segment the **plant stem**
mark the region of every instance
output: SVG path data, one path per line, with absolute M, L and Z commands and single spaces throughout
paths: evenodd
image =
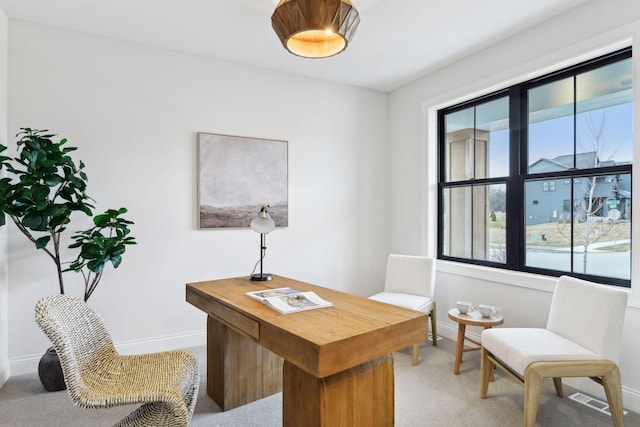
M 61 265 L 59 249 L 59 235 L 51 233 L 51 235 L 54 247 L 54 252 L 52 252 L 46 247 L 42 248 L 53 261 L 56 265 L 57 272 L 58 276 L 60 293 L 64 295 L 64 285 Z M 14 223 L 17 227 L 31 242 L 35 244 L 36 240 L 26 227 L 14 216 L 10 216 Z
M 52 233 L 52 237 L 54 248 L 55 256 L 54 260 L 56 265 L 58 275 L 60 292 L 62 294 L 66 293 L 64 291 L 63 273 L 61 263 L 59 246 L 60 242 L 60 235 Z
M 87 301 L 92 294 L 96 288 L 100 280 L 102 275 L 102 271 L 99 273 L 95 274 L 92 280 L 91 279 L 91 284 L 88 286 L 89 279 L 91 275 L 89 272 L 89 274 L 86 278 L 85 283 L 85 294 L 84 298 L 85 302 Z

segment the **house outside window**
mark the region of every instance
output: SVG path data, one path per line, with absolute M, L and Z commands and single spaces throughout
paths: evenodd
M 566 274 L 623 286 L 630 286 L 631 262 L 631 191 L 633 140 L 632 60 L 629 48 L 506 89 L 438 112 L 439 164 L 438 179 L 438 258 L 558 276 Z
M 543 181 L 542 184 L 542 191 L 544 192 L 551 191 L 555 191 L 555 181 L 553 180 L 551 181 Z

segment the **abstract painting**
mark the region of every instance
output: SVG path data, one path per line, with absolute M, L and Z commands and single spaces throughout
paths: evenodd
M 200 229 L 249 227 L 250 222 L 258 213 L 264 204 L 270 205 L 268 211 L 275 223 L 276 227 L 288 227 L 288 142 L 286 141 L 204 133 L 198 133 L 198 189 L 199 225 Z

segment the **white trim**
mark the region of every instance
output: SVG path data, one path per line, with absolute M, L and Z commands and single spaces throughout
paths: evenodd
M 491 281 L 495 283 L 505 285 L 531 289 L 551 293 L 554 291 L 557 278 L 555 277 L 516 271 L 462 263 L 451 261 L 437 260 L 437 272 L 441 272 L 456 275 L 467 278 Z M 640 309 L 640 305 L 637 300 L 631 300 L 632 291 L 628 288 L 620 288 L 629 294 L 627 308 Z
M 437 271 L 461 276 L 469 278 L 492 281 L 501 284 L 533 289 L 551 293 L 554 291 L 557 278 L 555 277 L 495 268 L 449 261 L 437 260 Z
M 0 388 L 3 386 L 10 376 L 10 366 L 8 362 L 0 366 Z
M 125 354 L 135 354 L 155 352 L 177 349 L 185 349 L 193 347 L 206 345 L 206 331 L 202 330 L 185 334 L 158 337 L 141 340 L 123 342 L 114 344 L 118 352 Z
M 157 337 L 141 340 L 123 342 L 114 344 L 117 350 L 123 354 L 136 354 L 156 352 L 177 349 L 186 349 L 206 345 L 206 331 L 203 330 L 184 334 Z M 43 353 L 39 354 L 10 359 L 10 371 L 13 376 L 17 375 L 30 374 L 37 372 L 39 361 Z
M 423 229 L 421 234 L 423 253 L 436 255 L 437 251 L 437 178 L 436 171 L 438 171 L 437 110 L 483 96 L 573 65 L 634 45 L 633 41 L 637 36 L 635 27 L 631 24 L 593 38 L 559 50 L 548 55 L 511 68 L 501 73 L 464 85 L 446 93 L 422 102 L 422 134 L 423 165 L 422 177 L 424 185 L 422 192 L 422 207 Z M 553 289 L 549 283 L 553 278 L 507 270 L 475 266 L 461 263 L 438 261 L 438 268 L 454 274 L 495 281 L 501 283 L 548 291 Z M 640 283 L 640 269 L 632 269 L 631 281 L 632 286 L 629 292 L 629 307 L 640 308 L 640 288 L 634 283 Z M 634 80 L 640 83 L 640 60 L 633 55 Z M 640 227 L 632 227 L 632 243 L 640 241 Z M 634 251 L 632 265 L 640 265 L 640 251 Z M 634 163 L 640 164 L 640 149 L 635 149 L 634 154 Z M 635 114 L 634 129 L 640 129 L 640 115 Z M 640 209 L 640 198 L 634 198 L 632 210 Z M 634 84 L 634 104 L 640 105 L 637 88 Z M 640 148 L 640 132 L 636 132 L 634 145 Z M 640 183 L 640 174 L 635 174 L 632 185 Z
M 581 50 L 573 47 L 564 49 L 549 55 L 543 60 L 537 59 L 513 68 L 497 75 L 465 85 L 447 93 L 423 102 L 423 106 L 429 111 L 442 109 L 484 96 L 545 75 L 616 51 L 633 45 L 633 37 L 627 34 L 616 38 L 606 43 L 597 43 L 596 47 L 585 48 Z M 547 62 L 546 66 L 534 65 L 541 62 Z M 574 53 L 580 51 L 584 53 Z

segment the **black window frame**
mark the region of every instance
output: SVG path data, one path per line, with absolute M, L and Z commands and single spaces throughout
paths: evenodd
M 558 172 L 528 173 L 527 147 L 528 125 L 527 94 L 530 89 L 590 71 L 632 57 L 632 48 L 628 47 L 509 87 L 465 102 L 441 109 L 437 113 L 437 139 L 438 143 L 437 166 L 437 258 L 462 263 L 552 276 L 569 275 L 584 279 L 630 288 L 632 279 L 628 279 L 533 267 L 525 265 L 526 244 L 526 221 L 525 183 L 532 180 L 555 179 L 570 179 L 604 175 L 629 174 L 633 178 L 632 163 L 628 164 L 587 169 L 572 169 Z M 509 96 L 509 167 L 510 173 L 507 177 L 483 178 L 451 182 L 446 182 L 446 131 L 445 121 L 448 114 L 480 105 L 505 96 Z M 507 218 L 506 235 L 507 259 L 505 263 L 447 255 L 443 254 L 444 238 L 444 194 L 446 189 L 479 185 L 502 184 L 506 184 L 506 212 Z M 571 257 L 571 269 L 573 270 L 573 257 Z M 633 216 L 630 225 L 633 229 Z

